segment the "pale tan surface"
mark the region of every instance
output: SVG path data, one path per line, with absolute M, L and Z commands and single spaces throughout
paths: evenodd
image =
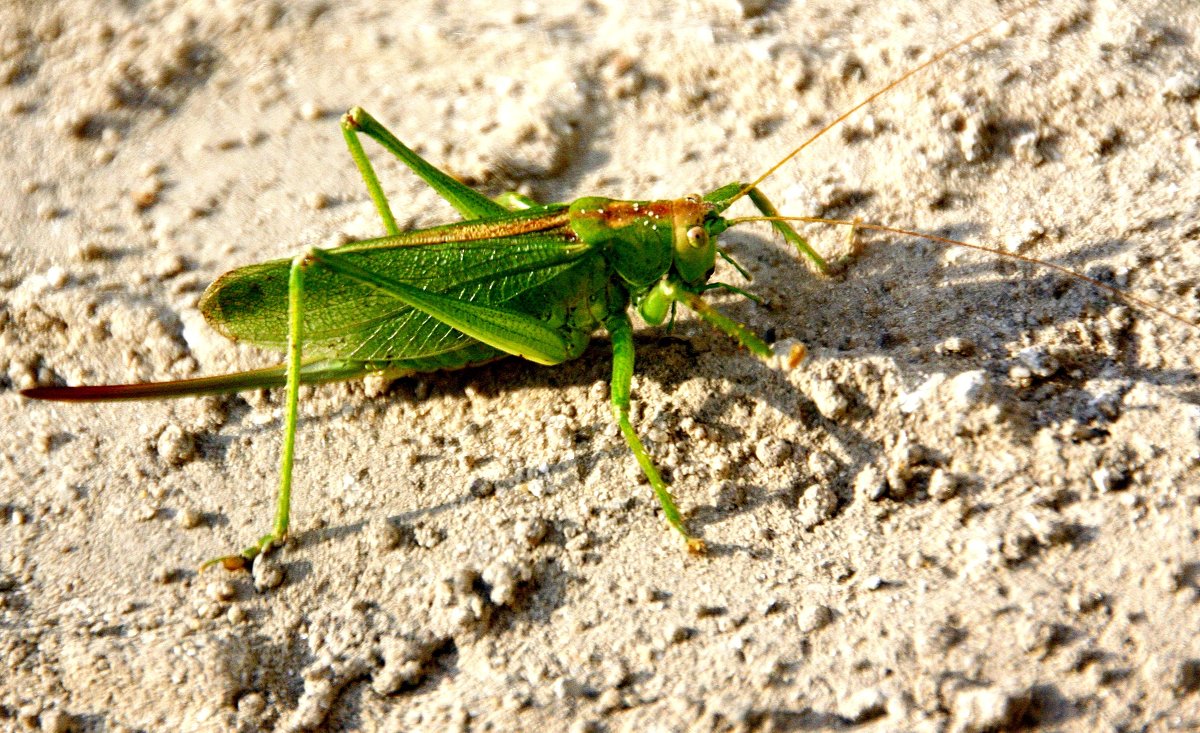
M 1065 731 L 1198 725 L 1199 643 L 1197 330 L 1117 303 L 1080 283 L 990 257 L 874 235 L 840 282 L 815 279 L 764 229 L 739 229 L 725 238 L 771 306 L 716 299 L 756 329 L 807 343 L 811 357 L 790 374 L 768 368 L 694 321 L 639 336 L 638 423 L 712 555 L 685 556 L 607 417 L 608 346 L 601 338 L 581 361 L 548 370 L 518 363 L 400 382 L 380 397 L 355 384 L 305 393 L 292 544 L 274 556 L 287 579 L 261 594 L 246 575 L 194 574 L 196 561 L 242 546 L 266 529 L 274 504 L 279 396 L 103 406 L 32 404 L 14 392 L 36 380 L 76 383 L 170 378 L 270 363 L 274 357 L 229 345 L 205 327 L 194 306 L 204 286 L 227 268 L 380 231 L 336 126 L 337 113 L 360 102 L 431 160 L 496 192 L 517 183 L 541 198 L 678 196 L 757 174 L 820 125 L 955 38 L 998 19 L 991 3 L 772 3 L 759 15 L 727 0 L 683 4 L 654 13 L 623 2 L 562 2 L 495 11 L 492 2 L 299 3 L 276 7 L 183 1 L 0 9 L 0 181 L 0 355 L 4 440 L 0 483 L 0 727 L 92 730 L 525 729 L 673 730 L 970 729 L 1008 720 Z M 784 212 L 848 216 L 1021 248 L 1026 254 L 1104 276 L 1196 319 L 1200 221 L 1200 10 L 1182 1 L 1055 4 L 1033 9 L 900 88 L 818 143 L 763 186 Z M 376 156 L 401 223 L 418 226 L 450 220 L 452 211 L 396 165 Z M 818 247 L 839 248 L 841 231 L 814 229 Z M 896 489 L 869 496 L 890 471 Z

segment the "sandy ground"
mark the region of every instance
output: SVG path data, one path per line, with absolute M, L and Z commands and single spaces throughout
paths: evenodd
M 516 362 L 395 382 L 382 396 L 357 383 L 304 391 L 293 540 L 250 575 L 194 571 L 198 561 L 239 548 L 265 531 L 273 510 L 280 394 L 97 406 L 32 403 L 16 394 L 23 386 L 165 379 L 275 363 L 279 356 L 229 344 L 207 328 L 195 307 L 203 287 L 228 268 L 382 232 L 336 127 L 342 110 L 361 103 L 419 151 L 492 195 L 513 186 L 549 201 L 584 195 L 675 197 L 755 175 L 854 102 L 970 31 L 996 24 L 1001 12 L 989 2 L 689 2 L 654 11 L 622 1 L 338 3 L 163 2 L 63 3 L 0 8 L 0 181 L 0 407 L 5 435 L 0 472 L 0 728 L 51 730 L 986 730 L 1162 730 L 1200 727 L 1200 512 L 1197 330 L 1045 270 L 913 239 L 873 235 L 840 280 L 815 278 L 767 229 L 742 227 L 724 237 L 768 306 L 720 295 L 713 301 L 761 332 L 806 343 L 811 357 L 790 373 L 759 362 L 694 320 L 638 333 L 638 424 L 710 555 L 692 558 L 668 530 L 607 414 L 608 340 L 599 337 L 583 359 L 552 369 Z M 784 212 L 864 219 L 988 243 L 1079 270 L 1200 319 L 1200 11 L 1193 2 L 1095 1 L 1036 6 L 871 105 L 763 184 Z M 393 161 L 375 159 L 404 226 L 448 222 L 454 212 Z M 836 254 L 844 232 L 815 228 L 816 245 Z

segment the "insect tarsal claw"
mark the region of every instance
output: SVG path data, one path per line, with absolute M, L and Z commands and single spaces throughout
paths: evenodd
M 788 370 L 794 369 L 807 356 L 807 348 L 803 343 L 793 339 L 786 339 L 772 344 L 772 355 L 766 360 L 768 364 L 779 369 Z
M 220 564 L 226 571 L 235 572 L 240 570 L 247 569 L 248 559 L 242 555 L 228 555 L 210 559 L 200 564 L 197 571 L 202 574 L 215 565 Z

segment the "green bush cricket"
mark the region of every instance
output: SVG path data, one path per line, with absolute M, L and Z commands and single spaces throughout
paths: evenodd
M 218 559 L 235 568 L 287 537 L 299 385 L 350 379 L 381 372 L 394 376 L 470 366 L 513 354 L 541 364 L 556 364 L 580 356 L 594 331 L 603 326 L 613 342 L 612 409 L 623 436 L 658 498 L 668 522 L 697 551 L 704 543 L 689 534 L 661 476 L 635 432 L 629 414 L 634 359 L 630 305 L 651 325 L 664 323 L 680 303 L 762 359 L 773 355 L 765 341 L 704 303 L 703 294 L 714 287 L 744 294 L 732 285 L 708 282 L 718 256 L 717 237 L 731 225 L 764 218 L 821 271 L 828 265 L 778 213 L 756 186 L 820 135 L 908 77 L 979 36 L 979 32 L 949 48 L 856 105 L 749 184 L 731 183 L 704 195 L 666 201 L 635 202 L 586 197 L 567 204 L 540 205 L 514 195 L 495 202 L 424 161 L 359 108 L 343 118 L 344 136 L 386 230 L 384 237 L 238 269 L 216 280 L 200 305 L 210 324 L 229 337 L 288 352 L 285 365 L 251 372 L 155 384 L 33 388 L 22 392 L 28 397 L 77 401 L 171 397 L 285 386 L 287 395 L 278 505 L 272 531 L 239 554 Z M 456 208 L 464 222 L 401 233 L 357 134 L 366 134 L 392 153 Z M 763 217 L 725 218 L 721 215 L 742 196 L 750 199 Z

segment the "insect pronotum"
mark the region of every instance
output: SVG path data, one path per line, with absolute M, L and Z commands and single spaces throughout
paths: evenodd
M 271 530 L 241 552 L 210 560 L 235 570 L 288 537 L 299 386 L 375 375 L 402 376 L 482 364 L 510 354 L 551 366 L 581 356 L 593 333 L 602 327 L 612 339 L 611 407 L 618 428 L 656 496 L 666 520 L 692 550 L 703 551 L 705 542 L 692 534 L 630 418 L 634 349 L 631 307 L 651 326 L 666 323 L 680 305 L 760 358 L 770 359 L 774 351 L 760 336 L 707 303 L 703 295 L 714 289 L 753 298 L 735 285 L 710 280 L 719 256 L 736 265 L 717 240 L 732 225 L 765 220 L 822 273 L 831 268 L 789 222 L 824 223 L 860 229 L 914 236 L 996 252 L 948 238 L 848 220 L 781 216 L 759 185 L 818 138 L 892 88 L 988 31 L 987 27 L 946 48 L 847 110 L 751 182 L 733 182 L 706 193 L 659 201 L 624 201 L 591 196 L 564 203 L 541 204 L 515 194 L 492 200 L 425 161 L 361 108 L 351 109 L 340 122 L 345 140 L 384 227 L 384 236 L 329 249 L 311 249 L 298 256 L 239 268 L 220 277 L 205 293 L 199 306 L 212 327 L 230 338 L 286 351 L 284 365 L 226 375 L 147 384 L 32 387 L 21 392 L 28 398 L 70 401 L 125 400 L 203 395 L 282 386 L 287 392 L 277 505 Z M 463 221 L 402 232 L 359 137 L 365 134 L 402 162 L 459 212 Z M 1126 300 L 1163 313 L 1157 306 L 1054 264 L 1008 254 L 1085 280 Z M 754 204 L 759 216 L 725 217 L 724 213 L 742 197 Z M 799 352 L 785 359 L 795 365 Z

